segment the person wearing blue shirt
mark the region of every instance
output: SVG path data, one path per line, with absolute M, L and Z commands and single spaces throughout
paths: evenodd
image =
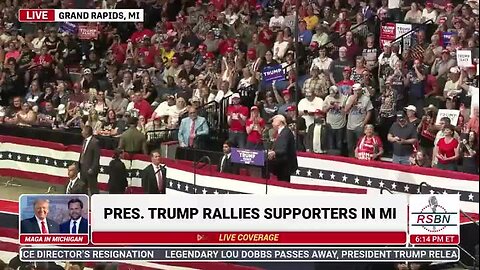
M 179 128 L 178 139 L 180 147 L 187 147 L 198 148 L 202 137 L 206 137 L 209 133 L 209 129 L 207 121 L 204 117 L 198 116 L 197 112 L 197 108 L 191 107 L 189 110 L 189 116 L 183 119 L 182 120 Z
M 313 35 L 311 31 L 306 28 L 306 22 L 303 20 L 302 19 L 299 23 L 299 33 L 298 40 L 304 44 L 304 45 L 308 46 L 311 42 Z

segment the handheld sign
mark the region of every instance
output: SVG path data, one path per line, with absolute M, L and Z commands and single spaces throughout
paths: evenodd
M 285 79 L 285 75 L 283 67 L 280 65 L 276 65 L 274 66 L 270 66 L 266 67 L 262 70 L 263 80 L 264 83 L 269 82 L 276 80 L 283 80 Z
M 78 38 L 81 40 L 87 40 L 96 39 L 98 35 L 98 30 L 96 26 L 80 26 L 78 29 Z
M 444 109 L 440 109 L 438 112 L 436 120 L 436 125 L 439 125 L 440 123 L 440 119 L 444 117 L 448 117 L 451 121 L 451 124 L 456 127 L 460 113 L 460 111 L 458 110 L 452 110 Z
M 78 31 L 78 26 L 72 23 L 66 22 L 65 23 L 61 23 L 59 27 L 59 32 L 63 33 L 74 34 Z
M 472 65 L 472 54 L 471 50 L 457 50 L 456 54 L 457 58 L 457 63 L 458 67 L 471 67 Z

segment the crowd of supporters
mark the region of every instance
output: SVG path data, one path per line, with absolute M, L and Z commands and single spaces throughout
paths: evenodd
M 411 1 L 339 0 L 298 1 L 288 0 L 243 0 L 219 1 L 159 0 L 76 1 L 42 0 L 33 1 L 7 0 L 0 3 L 0 94 L 1 100 L 0 119 L 1 123 L 25 126 L 41 126 L 54 129 L 77 129 L 89 124 L 98 136 L 120 136 L 133 123 L 141 133 L 179 129 L 178 138 L 181 147 L 196 146 L 191 139 L 198 135 L 207 136 L 218 125 L 204 119 L 220 119 L 219 113 L 225 113 L 229 140 L 235 146 L 256 149 L 269 149 L 277 136 L 270 126 L 270 119 L 277 114 L 285 114 L 296 137 L 298 150 L 321 154 L 346 155 L 364 160 L 378 160 L 386 156 L 401 164 L 478 173 L 478 2 L 439 1 L 415 2 Z M 142 23 L 119 23 L 39 24 L 19 23 L 16 17 L 18 8 L 143 8 L 146 20 Z M 410 47 L 405 46 L 404 39 L 388 42 L 380 41 L 380 29 L 385 22 L 424 23 L 405 38 L 411 39 Z M 285 74 L 283 78 L 266 83 L 261 71 L 279 65 L 283 67 Z M 472 67 L 457 66 L 456 52 L 460 49 L 471 49 Z M 448 117 L 436 117 L 440 109 L 459 110 L 460 114 L 454 126 Z M 96 35 L 86 39 L 77 35 L 80 27 L 98 30 Z M 298 9 L 298 44 L 295 43 L 295 13 Z M 452 33 L 447 43 L 444 37 L 444 32 Z

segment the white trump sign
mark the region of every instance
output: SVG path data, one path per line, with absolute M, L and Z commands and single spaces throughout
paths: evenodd
M 471 67 L 472 65 L 472 55 L 471 50 L 457 50 L 456 54 L 457 58 L 457 63 L 458 67 Z
M 460 111 L 458 110 L 440 109 L 438 112 L 436 120 L 436 125 L 439 125 L 440 123 L 440 119 L 444 118 L 442 117 L 447 117 L 451 120 L 451 124 L 456 127 L 460 113 Z

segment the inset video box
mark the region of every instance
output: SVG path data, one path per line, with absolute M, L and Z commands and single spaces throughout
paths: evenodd
M 90 225 L 88 216 L 89 210 L 89 198 L 87 195 L 75 194 L 64 195 L 42 194 L 30 194 L 28 195 L 21 195 L 19 199 L 19 234 L 20 244 L 37 245 L 85 245 L 89 244 L 89 235 Z
M 314 244 L 349 245 L 404 245 L 407 240 L 407 196 L 403 195 L 376 196 L 364 195 L 287 196 L 227 195 L 201 195 L 185 197 L 137 194 L 113 195 L 96 194 L 92 196 L 92 228 L 92 240 L 93 244 L 126 245 L 132 244 L 151 245 L 161 244 L 178 245 L 192 244 L 231 245 L 246 244 L 277 245 L 310 245 Z

